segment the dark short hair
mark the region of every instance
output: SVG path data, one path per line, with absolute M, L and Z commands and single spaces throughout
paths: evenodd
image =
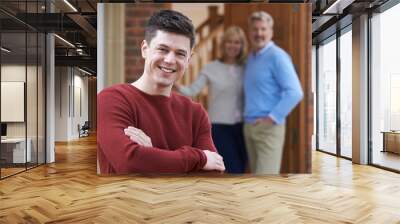
M 195 40 L 194 28 L 191 20 L 186 16 L 179 12 L 171 10 L 160 10 L 152 15 L 148 21 L 145 28 L 145 39 L 149 44 L 156 34 L 158 30 L 184 35 L 190 39 L 190 47 L 193 48 Z

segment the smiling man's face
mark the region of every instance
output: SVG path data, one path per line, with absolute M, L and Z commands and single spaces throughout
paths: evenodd
M 183 35 L 162 31 L 158 30 L 156 34 L 149 44 L 145 39 L 142 43 L 141 49 L 142 51 L 142 56 L 145 60 L 144 75 L 148 76 L 150 82 L 158 87 L 168 87 L 173 85 L 175 81 L 182 77 L 189 63 L 191 52 L 190 43 L 190 39 Z
M 265 47 L 271 40 L 273 36 L 273 30 L 272 25 L 265 21 L 261 20 L 256 20 L 252 22 L 251 21 L 249 32 L 249 38 L 252 44 L 253 49 L 257 51 L 258 51 Z

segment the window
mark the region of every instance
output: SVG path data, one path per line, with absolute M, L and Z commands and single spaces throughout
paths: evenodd
M 372 36 L 371 51 L 372 68 L 371 75 L 371 97 L 370 102 L 371 106 L 370 117 L 371 122 L 372 158 L 372 164 L 381 166 L 397 170 L 400 170 L 400 155 L 388 150 L 388 145 L 399 141 L 393 139 L 400 139 L 400 132 L 396 133 L 400 128 L 400 64 L 398 60 L 400 49 L 400 45 L 398 41 L 400 38 L 400 32 L 397 28 L 400 20 L 400 4 L 399 4 L 379 14 L 374 15 L 371 19 Z M 400 145 L 398 145 L 393 148 L 399 148 Z M 390 139 L 385 138 L 390 136 Z
M 317 140 L 318 142 L 317 149 L 328 152 L 336 154 L 336 88 L 336 38 L 324 44 L 319 46 L 318 51 L 318 95 L 318 135 L 317 133 L 318 139 Z
M 340 154 L 345 157 L 352 158 L 352 37 L 351 26 L 350 28 L 351 29 L 340 36 Z

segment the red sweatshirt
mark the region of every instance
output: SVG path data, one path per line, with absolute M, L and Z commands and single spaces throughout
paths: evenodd
M 170 97 L 158 95 L 150 95 L 129 84 L 120 84 L 105 89 L 98 94 L 97 141 L 99 166 L 102 174 L 115 173 L 119 174 L 134 173 L 183 173 L 202 170 L 206 162 L 206 156 L 202 150 L 216 151 L 211 136 L 211 129 L 207 114 L 201 105 L 183 96 L 172 93 Z M 124 129 L 129 126 L 133 126 L 142 130 L 152 141 L 153 147 L 142 146 L 131 140 L 124 133 Z

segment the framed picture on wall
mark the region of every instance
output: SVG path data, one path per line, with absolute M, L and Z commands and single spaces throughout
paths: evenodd
M 13 82 L 3 81 L 1 83 L 1 122 L 24 122 L 24 111 L 25 89 L 25 82 L 21 82 L 17 81 Z

